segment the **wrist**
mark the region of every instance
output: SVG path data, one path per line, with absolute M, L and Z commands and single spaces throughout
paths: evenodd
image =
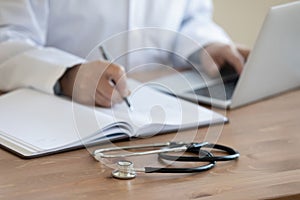
M 72 95 L 74 85 L 76 77 L 76 75 L 78 71 L 79 67 L 82 64 L 77 64 L 72 67 L 68 68 L 62 77 L 58 80 L 58 84 L 60 87 L 60 94 L 71 97 Z

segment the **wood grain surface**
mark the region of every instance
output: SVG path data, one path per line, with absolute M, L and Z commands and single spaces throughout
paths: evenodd
M 241 155 L 238 161 L 217 164 L 215 168 L 207 172 L 196 174 L 138 174 L 137 179 L 127 180 L 116 180 L 110 176 L 111 168 L 94 160 L 89 152 L 85 149 L 29 160 L 24 160 L 17 157 L 4 150 L 0 149 L 0 199 L 29 199 L 33 200 L 48 199 L 142 199 L 197 199 L 201 200 L 222 199 L 300 199 L 300 90 L 290 92 L 235 110 L 226 112 L 231 122 L 224 126 L 218 139 L 218 143 L 230 146 L 238 150 Z M 178 133 L 172 133 L 144 139 L 121 142 L 117 145 L 123 145 L 149 143 L 173 140 L 184 140 L 192 138 L 196 141 L 203 140 L 209 129 L 204 127 L 197 130 L 190 130 Z M 157 163 L 157 158 L 153 156 L 148 158 L 137 158 L 139 164 L 148 166 Z

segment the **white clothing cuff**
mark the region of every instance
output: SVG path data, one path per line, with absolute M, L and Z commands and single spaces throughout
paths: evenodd
M 64 73 L 67 68 L 75 65 L 79 63 L 82 63 L 86 60 L 73 55 L 55 48 L 35 48 L 35 49 L 24 52 L 8 60 L 0 65 L 0 89 L 5 91 L 9 91 L 17 88 L 24 87 L 32 87 L 38 90 L 53 94 L 54 92 L 54 87 L 57 81 Z

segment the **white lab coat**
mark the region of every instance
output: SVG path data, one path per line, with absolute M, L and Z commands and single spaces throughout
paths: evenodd
M 32 87 L 46 92 L 53 93 L 53 87 L 58 79 L 62 76 L 66 68 L 85 61 L 95 59 L 99 56 L 92 49 L 102 42 L 115 60 L 129 69 L 146 63 L 156 63 L 169 64 L 170 58 L 175 54 L 185 58 L 201 46 L 216 41 L 228 43 L 229 39 L 222 29 L 212 22 L 212 4 L 210 0 L 0 0 L 0 90 L 8 91 L 21 87 Z M 130 29 L 130 34 L 126 33 Z

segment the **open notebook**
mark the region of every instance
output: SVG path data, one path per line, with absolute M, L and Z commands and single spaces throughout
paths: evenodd
M 130 99 L 133 106 L 133 111 L 129 110 L 125 103 L 119 104 L 110 109 L 98 108 L 90 107 L 71 102 L 70 100 L 47 94 L 31 89 L 20 89 L 1 96 L 0 97 L 0 145 L 22 157 L 30 158 L 55 153 L 110 140 L 114 140 L 132 137 L 149 137 L 155 134 L 208 125 L 215 123 L 222 123 L 227 121 L 226 117 L 194 104 L 156 91 L 144 85 L 129 79 L 129 86 L 132 92 Z

